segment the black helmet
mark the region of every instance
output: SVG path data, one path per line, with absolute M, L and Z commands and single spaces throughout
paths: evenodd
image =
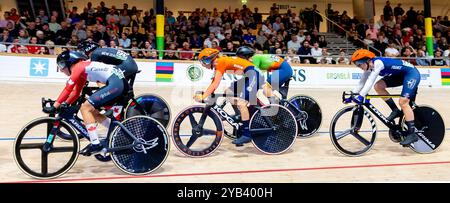
M 91 41 L 86 41 L 88 40 L 81 42 L 77 47 L 79 51 L 81 51 L 86 55 L 88 56 L 89 54 L 99 47 L 99 44 L 95 42 Z
M 241 58 L 247 59 L 251 57 L 255 54 L 255 52 L 252 48 L 245 46 L 243 46 L 239 48 L 238 49 L 236 53 L 237 56 Z
M 80 61 L 88 60 L 88 58 L 84 53 L 76 51 L 73 51 L 67 50 L 58 55 L 57 60 L 57 65 L 59 69 L 69 68 L 76 63 Z

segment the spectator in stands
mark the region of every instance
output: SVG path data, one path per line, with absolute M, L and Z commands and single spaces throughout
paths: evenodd
M 119 46 L 123 47 L 124 48 L 130 48 L 131 44 L 131 40 L 128 37 L 126 33 L 122 33 L 121 36 L 121 38 L 119 40 Z
M 391 16 L 393 16 L 393 11 L 389 1 L 386 1 L 386 4 L 384 8 L 383 9 L 383 14 L 385 18 L 386 21 L 390 19 Z
M 320 48 L 324 48 L 327 47 L 328 44 L 326 40 L 325 41 L 325 36 L 321 35 L 320 37 L 319 35 L 318 43 Z
M 25 29 L 21 29 L 19 32 L 19 37 L 18 37 L 20 45 L 21 44 L 28 44 L 30 40 L 30 38 L 27 30 Z
M 168 50 L 164 56 L 163 59 L 168 60 L 178 60 L 179 58 L 175 55 L 175 51 L 173 50 Z
M 216 43 L 219 44 L 219 40 L 216 37 L 214 33 L 210 33 L 208 38 L 206 40 L 205 38 L 204 45 L 205 46 L 209 48 L 213 47 L 212 46 L 212 42 L 214 41 L 218 42 Z
M 318 42 L 316 42 L 313 45 L 312 49 L 311 47 L 311 55 L 315 57 L 312 61 L 314 61 L 311 63 L 315 63 L 320 57 L 321 59 L 322 53 L 322 48 L 320 48 Z
M 226 48 L 222 50 L 223 52 L 230 53 L 234 53 L 238 50 L 236 50 L 234 45 L 233 42 L 228 42 Z
M 249 28 L 248 27 L 247 32 L 243 37 L 243 45 L 253 47 L 256 42 L 256 37 L 257 36 L 253 35 L 251 28 Z
M 185 60 L 193 60 L 194 58 L 194 52 L 193 54 L 191 47 L 190 49 L 190 44 L 188 42 L 184 42 L 183 44 L 183 48 L 180 50 L 184 52 L 180 52 L 180 59 Z
M 39 30 L 36 32 L 37 42 L 37 44 L 42 44 L 42 45 L 46 43 L 44 42 L 48 39 L 46 39 L 43 31 Z
M 434 54 L 434 58 L 431 61 L 431 65 L 434 66 L 444 66 L 448 65 L 444 59 L 442 57 L 442 52 L 439 48 L 438 50 L 436 50 Z
M 291 36 L 291 40 L 287 43 L 287 48 L 290 49 L 298 50 L 301 46 L 301 42 L 298 40 L 298 36 L 296 34 L 292 34 Z
M 38 41 L 37 37 L 31 37 L 29 44 L 29 45 L 26 46 L 27 50 L 28 48 L 28 53 L 31 54 L 37 54 L 39 52 L 40 48 L 40 46 L 37 46 L 37 41 Z
M 220 51 L 222 51 L 221 47 L 218 45 L 217 41 L 212 41 L 212 45 L 211 48 L 216 49 Z
M 395 48 L 395 43 L 391 40 L 389 40 L 388 46 L 389 47 L 385 49 L 385 56 L 390 57 L 396 57 L 400 55 L 400 54 L 397 48 Z
M 61 29 L 61 25 L 57 22 L 57 17 L 55 16 L 51 16 L 50 19 L 50 23 L 48 23 L 49 27 L 49 29 L 55 33 L 59 30 Z
M 0 43 L 12 43 L 14 39 L 11 35 L 10 37 L 10 32 L 6 29 L 5 29 L 0 37 Z
M 338 64 L 348 64 L 346 65 L 350 64 L 345 50 L 343 49 L 341 49 L 339 53 L 339 58 L 337 60 Z
M 385 55 L 385 51 L 388 46 L 389 45 L 385 42 L 385 38 L 384 35 L 378 35 L 377 39 L 374 43 L 373 45 L 375 49 L 376 49 L 382 52 L 383 55 Z M 375 53 L 379 51 L 374 51 Z
M 416 64 L 420 66 L 428 66 L 430 65 L 430 61 L 426 59 L 425 59 L 421 57 L 425 57 L 426 56 L 425 51 L 424 51 L 421 49 L 420 48 L 417 52 L 417 57 L 420 57 L 416 59 Z
M 410 46 L 409 46 L 407 47 L 406 47 L 402 54 L 402 57 L 407 57 L 402 60 L 404 60 L 414 65 L 417 65 L 416 58 L 415 60 L 416 54 L 417 53 L 415 49 Z
M 298 55 L 302 55 L 300 57 L 301 62 L 303 62 L 304 64 L 305 59 L 308 59 L 308 61 L 311 61 L 311 57 L 306 57 L 304 56 L 311 55 L 311 48 L 309 43 L 310 42 L 306 40 L 304 41 L 303 42 L 302 47 L 299 48 L 297 52 Z

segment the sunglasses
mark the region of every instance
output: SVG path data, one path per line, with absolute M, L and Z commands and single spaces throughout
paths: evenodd
M 359 66 L 366 63 L 368 61 L 365 59 L 361 59 L 363 60 L 358 60 L 353 63 L 357 66 Z

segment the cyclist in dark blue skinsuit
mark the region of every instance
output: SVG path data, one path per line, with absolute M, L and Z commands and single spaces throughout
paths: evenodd
M 134 78 L 138 70 L 138 66 L 132 57 L 127 53 L 121 50 L 116 49 L 112 48 L 97 48 L 100 46 L 96 43 L 91 41 L 84 41 L 78 45 L 78 49 L 84 52 L 86 55 L 90 57 L 91 61 L 100 62 L 107 64 L 114 65 L 121 70 L 122 70 L 127 80 Z
M 354 102 L 361 103 L 371 88 L 375 84 L 374 88 L 377 93 L 381 95 L 390 95 L 386 88 L 391 87 L 403 86 L 399 103 L 402 110 L 400 111 L 391 97 L 384 100 L 392 110 L 392 112 L 388 118 L 388 120 L 392 120 L 398 117 L 402 116 L 402 111 L 405 115 L 405 122 L 408 127 L 408 136 L 399 144 L 406 146 L 418 140 L 418 138 L 414 124 L 414 115 L 409 101 L 414 101 L 415 99 L 420 81 L 420 73 L 414 66 L 408 62 L 402 60 L 377 57 L 371 52 L 367 50 L 357 50 L 352 56 L 352 62 L 364 71 L 359 84 L 353 91 L 355 93 L 359 93 L 359 95 L 353 98 Z M 383 78 L 375 83 L 377 76 L 383 76 Z

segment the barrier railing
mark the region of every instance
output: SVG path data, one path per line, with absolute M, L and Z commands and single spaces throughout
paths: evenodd
M 337 59 L 344 58 L 350 60 L 351 55 L 340 56 L 340 55 L 317 56 L 309 55 L 286 54 L 273 54 L 280 56 L 284 58 L 288 57 L 289 59 L 302 58 L 313 58 L 317 60 L 320 60 L 324 58 L 328 60 L 328 59 L 335 60 L 337 65 Z M 78 48 L 75 46 L 53 45 L 32 44 L 14 43 L 8 43 L 0 42 L 0 44 L 8 45 L 27 46 L 33 46 L 46 47 L 50 49 L 54 49 L 57 48 L 62 49 L 65 48 L 74 49 Z M 427 56 L 423 57 L 383 57 L 386 58 L 400 59 L 409 60 L 425 60 L 428 62 L 433 59 L 439 59 L 450 60 L 450 57 L 434 57 Z M 128 52 L 132 51 L 149 52 L 158 52 L 158 50 L 154 49 L 131 48 L 122 48 L 120 49 Z M 160 52 L 190 53 L 192 53 L 195 57 L 201 51 L 199 50 L 186 51 L 184 50 L 163 50 Z M 235 56 L 235 52 L 221 52 L 222 55 Z M 14 54 L 20 54 L 19 52 Z M 23 53 L 26 54 L 28 53 Z

